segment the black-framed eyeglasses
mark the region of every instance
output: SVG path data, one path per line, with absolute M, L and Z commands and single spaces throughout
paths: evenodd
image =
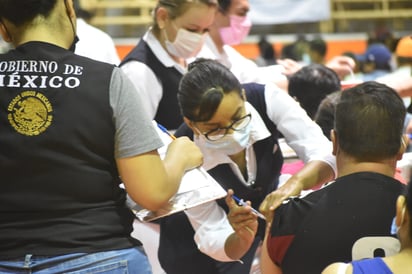
M 207 132 L 201 134 L 205 136 L 208 140 L 212 141 L 216 141 L 223 138 L 227 134 L 230 129 L 235 131 L 239 131 L 243 129 L 250 123 L 251 119 L 251 113 L 248 114 L 238 119 L 234 120 L 233 121 L 229 126 L 220 128 L 213 129 Z

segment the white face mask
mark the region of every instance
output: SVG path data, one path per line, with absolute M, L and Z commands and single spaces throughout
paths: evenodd
M 195 56 L 200 50 L 203 44 L 204 40 L 205 34 L 201 34 L 193 32 L 188 31 L 182 28 L 179 28 L 174 42 L 170 42 L 167 37 L 166 30 L 165 33 L 166 39 L 165 43 L 167 51 L 174 56 L 186 59 Z
M 240 152 L 246 148 L 249 142 L 251 129 L 251 122 L 246 127 L 238 131 L 233 131 L 233 134 L 227 134 L 220 139 L 213 141 L 208 140 L 204 135 L 200 134 L 199 139 L 202 143 L 198 145 L 203 145 L 207 148 L 221 151 L 227 155 L 233 155 Z

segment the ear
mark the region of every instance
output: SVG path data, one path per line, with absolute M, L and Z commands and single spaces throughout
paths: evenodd
M 241 97 L 244 101 L 248 101 L 247 100 L 245 89 L 242 88 L 241 95 Z
M 397 198 L 396 205 L 396 218 L 395 223 L 396 221 L 396 226 L 401 227 L 404 222 L 405 222 L 406 200 L 405 196 L 401 195 Z
M 409 138 L 407 134 L 403 134 L 401 138 L 401 145 L 397 154 L 397 160 L 401 160 L 403 155 L 405 152 L 408 146 L 409 142 Z
M 73 0 L 65 0 L 65 4 L 67 13 L 70 18 L 72 19 L 76 19 L 76 15 L 73 3 Z
M 167 24 L 168 18 L 169 20 L 169 15 L 167 9 L 163 7 L 159 7 L 156 11 L 156 21 L 159 28 L 160 29 L 162 30 Z
M 12 38 L 3 22 L 0 19 L 0 33 L 4 41 L 10 43 L 12 42 Z
M 338 138 L 336 134 L 336 131 L 333 129 L 331 129 L 330 134 L 331 139 L 333 146 L 333 150 L 332 152 L 335 157 L 337 155 L 338 147 Z
M 194 127 L 191 121 L 191 119 L 190 121 L 187 117 L 183 117 L 184 123 L 192 130 L 195 135 L 198 135 L 198 132 Z

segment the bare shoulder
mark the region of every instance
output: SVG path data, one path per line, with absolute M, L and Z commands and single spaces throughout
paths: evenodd
M 352 268 L 350 264 L 342 263 L 333 263 L 326 267 L 322 272 L 322 274 L 348 274 L 352 273 Z

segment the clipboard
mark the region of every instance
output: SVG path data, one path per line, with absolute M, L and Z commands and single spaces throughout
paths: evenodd
M 151 211 L 146 209 L 134 210 L 136 216 L 140 221 L 147 222 L 151 221 L 180 212 L 192 207 L 218 199 L 225 197 L 227 194 L 226 190 L 210 175 L 207 172 L 204 168 L 200 167 L 186 172 L 183 177 L 179 188 L 177 192 L 164 207 L 156 211 Z M 166 153 L 168 144 L 172 141 L 170 137 L 159 129 L 158 128 L 155 121 L 153 121 L 159 135 L 165 144 L 166 145 L 158 149 L 161 158 L 163 159 Z

